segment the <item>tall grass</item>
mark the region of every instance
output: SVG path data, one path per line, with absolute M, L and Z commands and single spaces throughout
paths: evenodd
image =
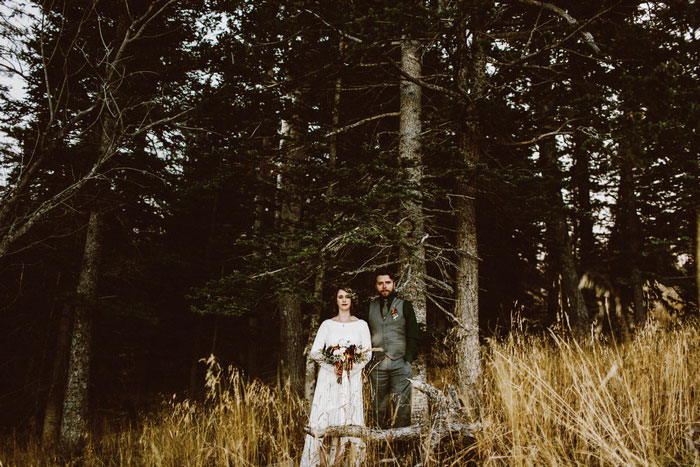
M 492 340 L 484 348 L 484 379 L 477 414 L 482 427 L 474 440 L 452 440 L 430 455 L 419 446 L 411 452 L 416 463 L 420 456 L 426 465 L 463 465 L 466 461 L 481 465 L 692 465 L 700 462 L 687 436 L 700 419 L 700 332 L 696 323 L 665 332 L 651 325 L 632 339 L 623 343 L 577 340 L 552 335 L 536 337 L 514 333 L 504 340 Z M 169 400 L 152 414 L 144 416 L 138 425 L 103 429 L 91 439 L 82 458 L 66 461 L 42 452 L 37 440 L 18 441 L 10 437 L 1 441 L 0 458 L 1 465 L 135 465 L 142 466 L 295 465 L 303 447 L 303 430 L 308 412 L 303 402 L 288 387 L 247 380 L 234 370 L 224 371 L 211 359 L 207 376 L 207 401 L 201 402 Z M 376 465 L 389 451 L 387 446 L 369 446 L 367 465 Z M 441 387 L 451 382 L 452 372 L 447 368 L 432 373 L 433 383 Z
M 144 454 L 140 465 L 173 465 L 204 466 L 219 465 L 254 466 L 278 463 L 287 464 L 293 460 L 303 439 L 302 434 L 305 410 L 302 401 L 286 386 L 274 388 L 257 381 L 247 381 L 235 370 L 222 371 L 216 362 L 210 358 L 206 381 L 207 391 L 207 402 L 202 406 L 187 401 L 170 404 L 155 417 L 146 421 L 139 439 L 140 450 Z
M 514 335 L 503 341 L 491 342 L 486 351 L 485 386 L 481 410 L 483 430 L 478 436 L 476 449 L 483 465 L 692 465 L 696 461 L 693 448 L 686 443 L 689 432 L 700 419 L 700 333 L 695 323 L 667 332 L 650 325 L 629 342 L 604 344 L 592 339 L 586 342 L 554 337 L 540 338 Z

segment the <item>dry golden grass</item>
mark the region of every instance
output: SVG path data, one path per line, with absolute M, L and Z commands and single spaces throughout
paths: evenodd
M 593 340 L 586 342 L 560 338 L 523 338 L 515 335 L 504 341 L 490 343 L 485 356 L 485 385 L 481 411 L 483 430 L 478 437 L 476 450 L 482 465 L 692 465 L 696 461 L 693 448 L 685 441 L 695 422 L 700 422 L 700 333 L 696 322 L 672 331 L 661 331 L 651 324 L 629 342 L 603 344 Z
M 305 411 L 302 401 L 293 395 L 288 387 L 273 388 L 258 381 L 244 381 L 239 372 L 232 370 L 224 371 L 210 358 L 207 379 L 207 402 L 202 406 L 188 401 L 170 404 L 154 418 L 147 420 L 138 441 L 142 458 L 138 464 L 147 466 L 176 465 L 201 466 L 222 465 L 253 466 L 291 462 L 297 454 L 297 447 L 302 441 L 303 415 Z
M 473 443 L 461 439 L 445 443 L 428 457 L 420 445 L 408 453 L 415 463 L 422 459 L 425 465 L 555 465 L 700 465 L 688 433 L 700 420 L 700 330 L 696 322 L 668 331 L 649 326 L 629 342 L 616 344 L 551 336 L 535 337 L 514 333 L 505 340 L 492 340 L 483 349 L 484 377 L 478 411 L 482 429 Z M 294 465 L 303 447 L 303 428 L 307 415 L 306 405 L 286 388 L 246 380 L 236 371 L 223 371 L 211 360 L 207 381 L 208 397 L 204 403 L 171 400 L 155 413 L 144 417 L 139 426 L 114 428 L 93 437 L 82 458 L 66 462 L 44 454 L 37 441 L 20 442 L 8 437 L 1 442 L 0 461 L 1 466 L 30 465 L 220 466 Z M 369 446 L 367 465 L 374 465 L 391 450 L 386 446 Z M 432 382 L 441 388 L 450 383 L 451 373 L 447 367 L 431 372 Z

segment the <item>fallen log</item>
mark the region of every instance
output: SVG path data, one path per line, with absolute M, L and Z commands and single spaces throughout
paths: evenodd
M 464 421 L 464 408 L 454 390 L 450 388 L 449 397 L 436 388 L 426 383 L 410 379 L 413 387 L 427 395 L 429 402 L 433 404 L 433 414 L 429 420 L 422 420 L 415 424 L 406 427 L 386 429 L 378 429 L 357 425 L 335 425 L 320 429 L 307 426 L 303 429 L 307 434 L 319 438 L 352 437 L 360 438 L 366 441 L 392 441 L 419 440 L 422 435 L 429 435 L 431 448 L 435 448 L 445 436 L 458 435 L 469 438 L 474 438 L 475 432 L 480 429 L 480 423 L 469 423 Z
M 407 427 L 388 429 L 377 429 L 359 425 L 334 425 L 321 429 L 316 429 L 306 426 L 303 430 L 308 434 L 317 438 L 354 437 L 374 441 L 389 441 L 414 439 L 420 435 L 420 425 L 412 425 Z

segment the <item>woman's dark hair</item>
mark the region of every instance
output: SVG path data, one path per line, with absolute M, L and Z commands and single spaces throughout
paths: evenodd
M 349 296 L 351 300 L 350 312 L 351 316 L 355 316 L 355 303 L 357 299 L 357 295 L 351 288 L 342 286 L 335 288 L 335 292 L 332 298 L 335 314 L 339 313 L 339 310 L 337 302 L 337 297 L 338 291 L 342 290 L 346 292 Z

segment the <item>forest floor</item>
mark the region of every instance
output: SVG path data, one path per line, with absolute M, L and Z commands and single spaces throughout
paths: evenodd
M 464 416 L 482 426 L 475 439 L 454 439 L 442 442 L 437 450 L 429 451 L 427 442 L 401 448 L 401 455 L 393 451 L 397 446 L 385 443 L 369 443 L 366 465 L 418 465 L 551 465 L 700 465 L 700 397 L 700 327 L 697 322 L 688 322 L 669 329 L 650 324 L 640 333 L 621 342 L 613 339 L 574 339 L 553 334 L 535 336 L 512 332 L 507 338 L 488 341 L 483 348 L 483 380 L 478 406 L 467 410 Z M 63 462 L 42 450 L 38 440 L 19 442 L 13 439 L 0 440 L 0 465 L 132 465 L 136 466 L 295 465 L 302 453 L 307 405 L 288 388 L 245 379 L 236 369 L 222 369 L 212 362 L 207 377 L 207 398 L 204 402 L 170 399 L 134 425 L 97 429 L 81 458 Z M 448 355 L 430 371 L 431 384 L 443 389 L 454 383 Z

